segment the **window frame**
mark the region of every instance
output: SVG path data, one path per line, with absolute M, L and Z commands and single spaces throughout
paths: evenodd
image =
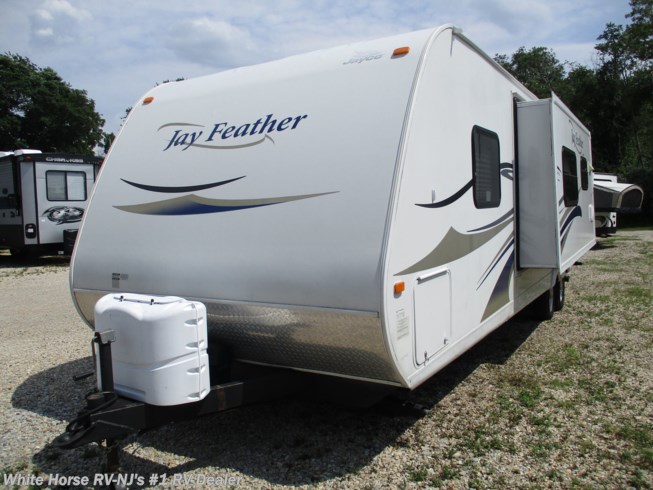
M 500 206 L 502 197 L 501 188 L 501 178 L 500 143 L 498 134 L 485 128 L 475 125 L 472 129 L 471 141 L 472 145 L 472 166 L 473 198 L 476 209 L 485 209 L 496 208 Z M 489 185 L 485 184 L 481 181 L 479 170 L 486 161 L 488 167 L 484 177 L 489 180 Z M 482 143 L 482 138 L 490 138 L 492 145 L 490 149 L 493 155 L 484 154 L 485 147 Z M 482 193 L 489 193 L 489 198 L 484 199 L 480 199 Z
M 564 203 L 566 207 L 573 207 L 578 205 L 579 199 L 578 174 L 578 160 L 576 152 L 564 146 L 562 148 L 562 163 L 563 185 L 563 193 Z M 569 168 L 570 158 L 573 157 L 573 166 Z M 573 173 L 566 170 L 573 168 Z
M 86 181 L 86 172 L 82 171 L 56 170 L 47 170 L 45 175 L 46 199 L 51 202 L 82 202 L 86 201 L 88 197 Z M 62 198 L 51 197 L 50 178 L 50 174 L 63 174 L 64 178 L 64 188 L 65 198 L 61 199 Z M 69 175 L 79 175 L 83 176 L 83 199 L 71 199 L 69 189 Z
M 580 165 L 581 189 L 585 191 L 589 189 L 589 165 L 587 159 L 583 156 L 581 156 L 580 161 Z

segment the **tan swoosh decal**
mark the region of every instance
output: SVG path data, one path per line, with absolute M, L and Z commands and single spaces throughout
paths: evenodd
M 496 236 L 504 229 L 513 222 L 512 218 L 493 228 L 480 233 L 472 234 L 464 234 L 459 232 L 453 228 L 450 229 L 442 240 L 429 254 L 419 261 L 406 269 L 396 274 L 396 276 L 412 273 L 433 268 L 459 259 L 465 256 L 479 248 Z

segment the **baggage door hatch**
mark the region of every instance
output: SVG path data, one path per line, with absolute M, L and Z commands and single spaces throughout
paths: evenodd
M 451 323 L 451 277 L 449 269 L 430 272 L 418 276 L 414 291 L 414 349 L 415 361 L 416 365 L 422 365 L 447 344 L 450 337 Z

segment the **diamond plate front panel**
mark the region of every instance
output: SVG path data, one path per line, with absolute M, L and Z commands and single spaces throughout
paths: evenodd
M 209 319 L 208 330 L 210 340 L 218 340 L 226 343 L 232 347 L 237 358 L 248 361 L 307 370 L 382 381 L 399 382 L 390 357 L 385 347 L 380 320 L 376 314 L 337 312 L 300 308 L 289 308 L 213 303 L 206 305 Z
M 334 311 L 296 307 L 281 307 L 211 302 L 202 299 L 186 298 L 203 302 L 207 306 L 209 340 L 222 342 L 230 346 L 238 359 L 252 362 L 385 382 L 400 383 L 400 379 L 394 368 L 392 359 L 385 346 L 380 318 L 374 313 Z M 95 291 L 79 291 L 74 292 L 79 309 L 89 323 L 93 325 L 93 309 L 96 302 L 106 293 Z

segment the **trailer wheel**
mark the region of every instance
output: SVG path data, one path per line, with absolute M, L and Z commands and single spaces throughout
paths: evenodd
M 533 319 L 537 321 L 543 321 L 550 320 L 553 316 L 555 309 L 555 302 L 554 287 L 546 291 L 533 302 L 531 306 L 531 311 Z
M 559 276 L 554 287 L 554 310 L 559 311 L 563 309 L 565 300 L 565 279 Z
M 10 251 L 10 255 L 15 258 L 25 258 L 27 254 L 25 249 L 19 248 L 12 248 L 8 251 Z

